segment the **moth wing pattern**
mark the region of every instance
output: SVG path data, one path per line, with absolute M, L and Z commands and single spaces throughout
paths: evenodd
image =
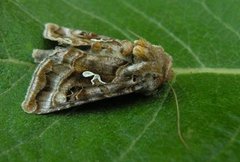
M 35 62 L 39 63 L 33 75 L 28 91 L 22 104 L 23 111 L 30 113 L 44 114 L 68 108 L 86 103 L 95 101 L 107 98 L 136 92 L 140 92 L 144 94 L 150 94 L 158 88 L 167 80 L 171 79 L 173 74 L 172 69 L 172 60 L 170 56 L 164 52 L 161 46 L 153 45 L 142 39 L 132 42 L 125 40 L 119 40 L 103 36 L 99 36 L 94 34 L 86 34 L 80 37 L 75 38 L 72 33 L 76 32 L 76 30 L 70 29 L 53 24 L 45 24 L 44 37 L 48 39 L 53 40 L 65 45 L 64 47 L 57 47 L 53 50 L 34 50 L 32 54 Z M 81 48 L 86 46 L 90 46 L 90 48 Z M 79 29 L 77 33 L 81 33 Z M 50 28 L 53 31 L 49 32 Z
M 132 50 L 133 46 L 133 43 L 127 40 L 120 40 L 111 38 L 103 35 L 99 35 L 95 33 L 85 31 L 76 29 L 71 29 L 64 27 L 62 27 L 56 24 L 50 23 L 45 24 L 45 29 L 43 33 L 44 38 L 54 41 L 56 41 L 61 45 L 68 45 L 76 47 L 78 47 L 84 50 L 87 49 L 91 49 L 92 51 L 106 53 L 117 53 L 121 52 L 122 54 L 126 56 L 130 54 Z
M 64 27 L 62 27 L 56 24 L 51 23 L 47 23 L 46 25 L 45 23 L 45 29 L 43 34 L 44 38 L 54 41 L 56 41 L 61 44 L 69 45 L 74 46 L 87 46 L 100 41 L 103 42 L 103 41 L 108 42 L 112 42 L 112 39 L 109 37 L 101 35 L 96 34 L 96 33 L 84 31 L 85 30 L 71 29 Z
M 125 67 L 129 66 L 129 62 L 125 60 L 117 58 L 113 58 L 108 56 L 93 56 L 75 48 L 71 48 L 59 49 L 59 48 L 50 55 L 39 64 L 35 72 L 28 91 L 28 95 L 22 105 L 25 111 L 38 114 L 47 113 L 90 102 L 106 98 L 117 96 L 134 92 L 140 90 L 142 86 L 141 82 L 132 78 L 132 74 L 130 72 L 126 73 Z M 44 52 L 35 50 L 35 57 L 39 54 Z M 88 72 L 92 75 L 84 76 L 84 72 Z M 125 75 L 124 79 L 121 75 Z M 94 78 L 96 76 L 100 76 L 98 77 Z

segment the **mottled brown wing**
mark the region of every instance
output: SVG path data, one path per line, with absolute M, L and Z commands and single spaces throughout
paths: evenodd
M 165 53 L 162 47 L 154 45 L 142 39 L 132 42 L 124 40 L 118 40 L 88 32 L 61 27 L 55 24 L 45 24 L 44 37 L 57 42 L 66 47 L 58 47 L 54 50 L 34 50 L 33 55 L 35 62 L 39 63 L 35 71 L 26 96 L 22 106 L 24 110 L 29 113 L 33 113 L 42 114 L 51 112 L 94 101 L 116 96 L 140 91 L 145 94 L 150 94 L 162 85 L 166 81 L 172 79 L 172 57 Z
M 89 32 L 77 29 L 72 29 L 64 27 L 58 26 L 57 24 L 49 23 L 48 23 L 45 25 L 45 29 L 43 34 L 44 38 L 54 41 L 56 41 L 62 44 L 74 46 L 86 46 L 91 45 L 98 42 L 112 43 L 114 42 L 120 44 L 121 42 L 120 40 L 114 39 L 106 36 L 95 34 L 97 33 Z
M 106 36 L 100 35 L 90 32 L 80 30 L 76 29 L 72 29 L 64 27 L 58 26 L 57 24 L 49 23 L 45 25 L 45 29 L 43 33 L 44 38 L 54 41 L 57 41 L 60 45 L 64 45 L 78 47 L 79 49 L 86 50 L 90 49 L 91 54 L 92 53 L 109 54 L 109 53 L 113 54 L 117 57 L 121 57 L 123 58 L 130 55 L 133 49 L 133 43 L 129 41 L 125 40 L 120 40 L 111 38 Z
M 131 60 L 128 60 L 110 56 L 85 52 L 76 48 L 57 48 L 56 50 L 50 51 L 41 51 L 35 50 L 33 55 L 40 63 L 34 73 L 34 75 L 24 101 L 22 104 L 24 111 L 31 113 L 43 114 L 68 108 L 76 105 L 80 105 L 89 102 L 129 93 L 140 90 L 143 86 L 140 81 L 137 81 L 133 78 L 131 70 L 125 70 L 132 65 Z

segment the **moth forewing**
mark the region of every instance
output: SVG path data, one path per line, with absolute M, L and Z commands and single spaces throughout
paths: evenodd
M 124 60 L 113 58 L 115 59 L 107 58 L 112 63 L 101 61 L 102 56 L 91 56 L 87 54 L 82 54 L 82 51 L 78 49 L 69 49 L 67 50 L 53 54 L 41 62 L 36 70 L 35 75 L 22 106 L 26 112 L 41 114 L 68 108 L 76 105 L 80 105 L 89 102 L 130 93 L 140 90 L 144 85 L 142 81 L 132 81 L 131 75 L 132 71 L 121 73 L 126 68 L 120 68 L 130 63 Z M 102 68 L 95 69 L 94 64 L 101 64 Z M 41 86 L 39 92 L 34 88 Z M 104 70 L 104 66 L 109 68 Z M 71 55 L 70 53 L 74 53 L 76 55 Z M 34 107 L 31 103 L 35 103 Z M 83 61 L 86 64 L 82 65 Z M 66 60 L 72 60 L 70 62 Z
M 142 39 L 132 42 L 123 40 L 122 41 L 79 30 L 70 29 L 53 24 L 48 24 L 45 26 L 44 37 L 68 46 L 62 47 L 58 47 L 54 50 L 34 50 L 33 55 L 35 62 L 40 62 L 34 74 L 26 96 L 22 106 L 24 110 L 29 113 L 43 114 L 69 108 L 70 107 L 107 98 L 136 92 L 140 92 L 144 94 L 150 94 L 162 85 L 166 81 L 172 78 L 172 60 L 170 56 L 166 54 L 160 46 L 153 45 Z M 82 48 L 87 45 L 91 48 Z
M 60 43 L 60 44 L 64 44 L 74 46 L 84 46 L 93 44 L 99 42 L 99 43 L 108 42 L 112 43 L 114 41 L 118 42 L 117 41 L 116 39 L 112 39 L 112 38 L 101 35 L 95 34 L 97 33 L 89 32 L 85 31 L 76 29 L 71 29 L 64 27 L 62 27 L 56 24 L 51 23 L 47 23 L 46 25 L 45 23 L 45 29 L 43 33 L 44 38 L 54 41 L 56 41 Z

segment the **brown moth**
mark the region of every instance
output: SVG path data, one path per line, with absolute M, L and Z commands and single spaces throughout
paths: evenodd
M 34 49 L 32 55 L 36 63 L 39 63 L 33 75 L 28 91 L 22 104 L 23 110 L 28 113 L 44 114 L 68 108 L 90 102 L 131 93 L 138 92 L 148 95 L 152 93 L 160 87 L 165 82 L 171 79 L 173 75 L 172 66 L 172 58 L 165 52 L 161 46 L 153 45 L 142 38 L 133 42 L 125 40 L 119 40 L 89 32 L 61 27 L 55 24 L 50 23 L 45 25 L 45 29 L 43 34 L 44 38 L 57 42 L 63 46 L 50 50 L 46 50 Z

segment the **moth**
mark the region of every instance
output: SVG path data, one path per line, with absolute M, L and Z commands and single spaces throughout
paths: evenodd
M 23 110 L 28 113 L 44 114 L 69 108 L 75 106 L 103 99 L 127 94 L 135 92 L 150 95 L 160 87 L 167 81 L 171 79 L 173 75 L 172 66 L 172 57 L 166 53 L 161 46 L 154 45 L 143 39 L 136 40 L 133 42 L 126 40 L 120 40 L 97 34 L 90 32 L 62 27 L 56 24 L 49 23 L 45 25 L 43 37 L 52 41 L 57 41 L 59 45 L 54 49 L 48 50 L 34 49 L 32 55 L 35 61 L 38 65 L 34 73 L 24 101 L 22 105 Z

